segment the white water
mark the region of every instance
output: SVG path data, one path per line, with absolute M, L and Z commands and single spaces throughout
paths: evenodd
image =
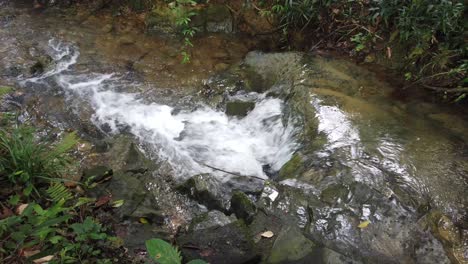
M 207 107 L 193 111 L 184 111 L 174 114 L 172 106 L 144 102 L 138 98 L 138 94 L 114 92 L 114 88 L 120 86 L 118 74 L 81 74 L 75 73 L 70 68 L 78 60 L 79 52 L 71 46 L 55 41 L 50 41 L 51 55 L 56 61 L 55 67 L 42 75 L 25 81 L 37 83 L 52 80 L 62 88 L 70 99 L 77 98 L 88 101 L 94 110 L 93 121 L 98 127 L 105 124 L 111 128 L 112 133 L 119 133 L 119 128 L 129 127 L 132 134 L 139 138 L 142 143 L 149 144 L 159 157 L 169 161 L 179 176 L 186 177 L 199 173 L 212 171 L 207 165 L 246 176 L 266 177 L 261 166 L 269 164 L 273 170 L 279 170 L 283 164 L 289 160 L 296 146 L 292 138 L 292 126 L 283 126 L 282 117 L 283 104 L 281 100 L 273 98 L 267 98 L 263 95 L 257 95 L 256 106 L 247 116 L 241 119 L 229 117 L 224 113 Z

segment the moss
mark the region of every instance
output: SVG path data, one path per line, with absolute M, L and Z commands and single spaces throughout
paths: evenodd
M 322 191 L 321 196 L 321 200 L 324 202 L 332 205 L 336 203 L 338 200 L 345 201 L 347 198 L 349 191 L 347 187 L 343 185 L 339 184 L 333 184 L 328 187 L 324 190 Z
M 276 240 L 273 246 L 272 251 L 266 263 L 308 263 L 304 260 L 310 260 L 310 257 L 313 253 L 316 247 L 314 243 L 305 237 L 300 231 L 293 227 L 288 227 L 281 231 Z M 313 261 L 309 263 L 315 263 Z
M 256 208 L 255 204 L 251 201 L 245 193 L 239 191 L 235 191 L 231 199 L 231 211 L 234 212 L 237 217 L 244 220 L 249 223 L 251 222 L 256 212 Z
M 14 89 L 12 87 L 6 86 L 0 86 L 0 98 L 1 98 L 5 95 L 11 93 Z
M 303 161 L 300 155 L 296 153 L 293 156 L 286 164 L 284 164 L 280 170 L 279 175 L 280 180 L 286 179 L 289 178 L 296 178 L 301 171 L 302 171 L 304 167 L 303 165 Z
M 226 103 L 226 114 L 230 116 L 237 116 L 242 117 L 246 116 L 249 112 L 255 108 L 255 103 L 253 102 L 235 101 L 230 102 Z

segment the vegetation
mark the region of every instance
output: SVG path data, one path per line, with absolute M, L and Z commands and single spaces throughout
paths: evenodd
M 69 170 L 72 163 L 72 158 L 66 153 L 77 144 L 77 138 L 75 132 L 64 136 L 58 144 L 51 146 L 46 141 L 37 141 L 34 137 L 33 129 L 26 127 L 19 127 L 10 132 L 4 130 L 0 130 L 0 182 L 21 187 L 24 186 L 25 194 L 28 196 L 33 189 L 37 195 L 37 187 L 42 186 L 50 181 L 60 181 L 61 177 Z
M 272 1 L 260 1 L 263 15 L 276 16 L 284 37 L 287 42 L 292 33 L 300 32 L 305 34 L 319 36 L 318 44 L 325 42 L 333 43 L 337 47 L 353 48 L 356 53 L 380 52 L 390 58 L 396 54 L 402 59 L 401 69 L 406 79 L 420 85 L 432 90 L 439 91 L 456 95 L 449 98 L 459 100 L 466 97 L 468 80 L 467 76 L 468 62 L 467 58 L 468 48 L 466 38 L 465 6 L 462 0 L 412 1 L 408 0 L 370 1 L 356 0 L 352 1 L 332 0 L 313 1 L 309 0 L 289 1 L 276 0 Z
M 156 261 L 161 264 L 179 264 L 183 261 L 179 250 L 168 243 L 160 239 L 151 239 L 146 241 L 146 245 L 147 251 L 151 259 Z M 196 259 L 198 260 L 193 260 L 188 262 L 187 264 L 206 264 L 206 262 L 202 260 Z
M 73 160 L 67 153 L 74 147 L 78 140 L 75 133 L 66 134 L 58 144 L 51 145 L 34 137 L 34 130 L 27 127 L 20 127 L 9 131 L 1 130 L 0 135 L 0 173 L 2 185 L 8 189 L 1 188 L 2 195 L 8 195 L 7 202 L 0 202 L 2 209 L 0 215 L 0 263 L 21 263 L 27 261 L 58 263 L 110 263 L 110 256 L 104 254 L 103 249 L 111 248 L 118 239 L 107 234 L 107 229 L 100 224 L 92 215 L 89 209 L 95 201 L 89 198 L 77 197 L 66 187 L 61 183 L 63 175 L 69 173 Z
M 69 170 L 74 161 L 68 153 L 72 150 L 78 140 L 75 133 L 66 134 L 59 143 L 51 145 L 44 141 L 35 138 L 33 129 L 21 126 L 10 131 L 2 130 L 0 134 L 0 172 L 2 184 L 0 190 L 0 196 L 7 197 L 5 202 L 0 202 L 0 263 L 117 263 L 131 262 L 125 256 L 121 239 L 112 235 L 112 229 L 107 225 L 101 224 L 95 210 L 101 209 L 104 202 L 113 207 L 118 207 L 123 204 L 123 200 L 110 202 L 109 199 L 98 200 L 80 196 L 65 186 L 62 178 Z M 146 242 L 150 258 L 161 264 L 179 264 L 182 260 L 179 251 L 163 240 L 153 239 Z M 188 263 L 195 264 L 204 264 L 200 259 Z
M 180 31 L 183 37 L 183 49 L 181 53 L 182 57 L 182 63 L 184 64 L 190 62 L 190 57 L 188 49 L 193 46 L 191 40 L 194 36 L 196 32 L 197 28 L 192 26 L 190 23 L 191 22 L 191 18 L 197 14 L 193 8 L 197 3 L 192 0 L 177 0 L 171 3 L 170 5 L 174 14 L 176 19 L 175 21 L 176 25 L 180 28 Z

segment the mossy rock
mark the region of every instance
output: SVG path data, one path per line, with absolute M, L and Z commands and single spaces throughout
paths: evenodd
M 232 101 L 226 103 L 226 114 L 230 116 L 244 117 L 245 116 L 256 107 L 254 102 L 242 101 Z
M 316 250 L 316 245 L 310 240 L 305 237 L 296 227 L 292 226 L 288 226 L 281 231 L 275 241 L 270 255 L 265 263 L 272 263 L 270 264 L 281 263 L 317 263 L 311 260 L 313 255 Z
M 83 170 L 83 180 L 89 184 L 95 182 L 100 182 L 113 175 L 113 170 L 105 166 L 98 166 L 94 167 Z
M 254 203 L 249 198 L 245 193 L 239 191 L 235 191 L 231 199 L 231 207 L 230 211 L 231 211 L 239 218 L 243 219 L 248 223 L 250 223 L 253 219 L 253 218 L 256 213 L 257 209 Z
M 284 164 L 280 170 L 279 175 L 279 179 L 282 180 L 290 178 L 296 178 L 298 177 L 300 172 L 304 169 L 303 159 L 300 155 L 296 153 L 292 157 L 288 162 Z

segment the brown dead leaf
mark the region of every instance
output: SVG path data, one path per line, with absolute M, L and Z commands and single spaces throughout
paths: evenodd
M 77 182 L 73 181 L 66 181 L 65 180 L 64 185 L 69 188 L 73 188 L 77 186 Z
M 15 211 L 17 215 L 21 215 L 26 208 L 27 208 L 29 204 L 20 204 L 16 209 Z
M 101 197 L 95 202 L 95 206 L 97 207 L 100 207 L 108 203 L 109 203 L 112 198 L 112 195 L 106 195 Z
M 35 250 L 30 249 L 26 250 L 23 250 L 21 253 L 22 256 L 27 258 L 35 255 L 41 252 L 39 251 L 41 250 Z
M 270 238 L 274 236 L 274 233 L 271 231 L 266 231 L 262 233 L 261 232 L 261 237 L 266 238 Z
M 13 215 L 13 211 L 9 208 L 4 206 L 1 207 L 3 207 L 1 212 L 0 215 L 0 219 L 4 219 L 8 217 Z

